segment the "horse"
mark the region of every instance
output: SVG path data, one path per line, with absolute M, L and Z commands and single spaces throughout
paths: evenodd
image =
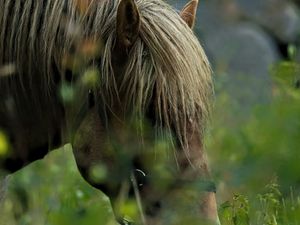
M 88 183 L 102 191 L 110 198 L 116 218 L 121 224 L 125 224 L 123 215 L 120 209 L 120 193 L 126 186 L 130 197 L 137 198 L 141 209 L 141 217 L 137 223 L 146 224 L 172 224 L 166 215 L 175 215 L 184 208 L 188 213 L 193 212 L 200 223 L 207 220 L 218 223 L 214 184 L 211 180 L 203 142 L 204 131 L 210 114 L 213 91 L 210 65 L 203 49 L 192 30 L 195 22 L 198 0 L 191 0 L 179 13 L 162 0 L 24 0 L 15 1 L 1 0 L 0 5 L 0 96 L 0 130 L 7 136 L 9 148 L 6 154 L 0 154 L 0 168 L 5 174 L 14 173 L 34 161 L 41 159 L 52 150 L 66 143 L 71 143 L 79 172 Z M 149 150 L 149 139 L 158 141 L 162 138 L 170 141 L 166 146 L 170 155 L 163 170 L 155 169 L 161 156 L 160 149 L 154 147 Z M 97 165 L 104 167 L 107 175 L 99 180 L 91 179 L 90 170 Z M 65 89 L 71 92 L 71 98 L 66 98 Z M 92 77 L 92 85 L 86 77 Z M 163 186 L 157 181 L 166 181 Z

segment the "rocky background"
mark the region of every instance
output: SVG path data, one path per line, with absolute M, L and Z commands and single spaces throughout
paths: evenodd
M 195 29 L 195 31 L 199 37 L 212 65 L 215 74 L 216 92 L 218 92 L 218 88 L 224 90 L 243 107 L 237 107 L 239 111 L 238 115 L 243 116 L 248 114 L 255 105 L 267 102 L 272 93 L 271 69 L 273 65 L 282 60 L 288 59 L 291 51 L 300 47 L 300 0 L 200 0 Z M 179 10 L 189 1 L 183 0 L 170 0 L 169 2 Z M 295 58 L 300 61 L 300 50 Z

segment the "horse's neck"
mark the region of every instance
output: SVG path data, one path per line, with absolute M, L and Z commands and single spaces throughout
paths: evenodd
M 15 82 L 14 86 L 8 86 L 6 81 L 2 79 L 0 82 L 0 129 L 7 135 L 11 149 L 8 155 L 0 157 L 0 170 L 3 169 L 9 172 L 15 172 L 28 164 L 38 159 L 42 158 L 52 149 L 61 145 L 61 129 L 64 119 L 64 114 L 61 106 L 58 100 L 50 97 L 41 92 L 40 88 L 36 85 L 31 86 L 25 82 L 21 83 Z

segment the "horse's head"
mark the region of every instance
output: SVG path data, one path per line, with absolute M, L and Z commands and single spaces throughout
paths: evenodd
M 16 74 L 13 88 L 2 89 L 8 83 L 0 82 L 0 96 L 4 95 L 13 96 L 14 108 L 0 108 L 0 127 L 6 125 L 16 139 L 14 146 L 13 161 L 5 161 L 4 165 L 13 165 L 12 172 L 45 155 L 48 151 L 49 141 L 61 144 L 61 140 L 56 141 L 57 131 L 65 130 L 65 123 L 70 124 L 74 153 L 79 169 L 88 182 L 103 190 L 114 200 L 118 197 L 123 182 L 131 184 L 131 172 L 135 169 L 145 169 L 155 177 L 161 178 L 160 171 L 153 173 L 156 162 L 138 161 L 140 167 L 136 167 L 133 149 L 138 149 L 138 159 L 143 158 L 143 151 L 137 148 L 143 145 L 136 144 L 125 124 L 128 117 L 132 115 L 150 119 L 155 134 L 167 133 L 176 138 L 176 145 L 168 146 L 177 155 L 189 156 L 172 164 L 173 168 L 179 165 L 179 169 L 172 170 L 175 183 L 182 183 L 181 177 L 191 180 L 208 175 L 202 148 L 202 131 L 209 112 L 210 98 L 212 93 L 211 74 L 210 66 L 203 50 L 192 30 L 198 1 L 192 0 L 178 13 L 162 0 L 83 0 L 79 1 L 67 0 L 63 1 L 53 0 L 44 1 L 36 0 L 13 1 L 6 0 L 0 1 L 0 5 L 6 12 L 0 15 L 0 24 L 4 27 L 0 32 L 0 62 L 14 62 Z M 157 194 L 155 184 L 150 182 L 150 195 L 141 190 L 142 196 L 148 199 L 147 208 L 153 206 L 153 201 L 164 201 L 162 192 Z M 90 171 L 94 165 L 104 166 L 107 174 L 99 180 L 92 180 Z M 99 51 L 89 51 L 90 43 L 99 43 Z M 64 99 L 63 86 L 67 87 L 67 98 Z M 91 76 L 96 81 L 96 85 L 89 85 Z M 70 88 L 75 88 L 75 92 L 68 96 Z M 123 146 L 125 138 L 130 147 Z M 32 109 L 32 98 L 35 103 L 35 110 Z M 0 99 L 0 106 L 7 104 Z M 175 185 L 167 188 L 179 188 Z M 16 112 L 14 116 L 9 110 Z M 124 167 L 127 162 L 130 167 Z M 12 120 L 19 126 L 13 125 Z M 17 165 L 19 158 L 22 162 Z M 192 206 L 198 204 L 193 201 Z M 17 26 L 20 20 L 21 27 Z
M 161 6 L 161 15 L 159 15 L 159 9 L 157 17 L 161 20 L 162 26 L 164 26 L 163 22 L 172 22 L 172 21 L 165 21 L 167 20 L 168 11 L 166 5 L 160 5 L 161 3 L 157 1 L 148 2 L 149 6 L 143 6 L 146 4 L 141 1 L 127 0 L 121 0 L 119 4 L 117 9 L 115 34 L 116 36 L 115 44 L 113 50 L 113 63 L 115 74 L 118 77 L 122 76 L 122 73 L 125 74 L 126 70 L 125 66 L 127 63 L 130 56 L 130 51 L 137 41 L 145 41 L 144 36 L 146 32 L 154 32 L 155 37 L 158 38 L 160 34 L 155 34 L 158 30 L 152 29 L 148 27 L 149 31 L 145 26 L 151 26 L 150 25 L 151 14 L 149 14 L 152 10 L 152 14 L 156 10 L 155 7 L 159 8 Z M 178 26 L 179 20 L 179 16 L 192 29 L 194 26 L 197 8 L 198 4 L 198 0 L 192 0 L 184 7 L 177 17 L 173 18 L 173 27 L 174 26 Z M 158 19 L 157 21 L 153 20 L 154 25 L 159 26 L 160 21 Z M 169 8 L 169 12 L 172 12 L 174 17 L 174 11 Z M 180 32 L 186 32 L 186 28 Z M 135 52 L 131 54 L 137 54 L 140 52 Z M 150 8 L 152 4 L 153 9 Z M 164 34 L 168 36 L 168 33 Z M 164 13 L 167 13 L 165 16 Z M 143 52 L 145 54 L 147 53 Z
M 145 115 L 150 109 L 158 127 L 163 126 L 174 131 L 182 144 L 184 145 L 186 129 L 188 121 L 193 120 L 195 125 L 194 129 L 202 129 L 208 115 L 210 98 L 212 91 L 210 66 L 203 50 L 192 30 L 194 24 L 198 0 L 193 0 L 184 7 L 182 11 L 178 13 L 163 1 L 153 0 L 122 0 L 110 10 L 114 11 L 104 27 L 111 27 L 111 32 L 104 32 L 103 37 L 105 44 L 102 65 L 102 74 L 110 92 L 120 100 L 123 107 L 130 110 L 134 109 L 139 115 Z
M 92 28 L 91 34 L 98 34 L 103 42 L 101 58 L 99 63 L 100 77 L 100 86 L 95 90 L 96 98 L 95 98 L 97 110 L 102 114 L 100 119 L 104 123 L 108 123 L 115 130 L 119 131 L 121 124 L 128 115 L 134 114 L 151 120 L 155 131 L 167 130 L 175 136 L 179 146 L 183 147 L 185 153 L 190 154 L 188 148 L 188 132 L 196 132 L 200 137 L 209 113 L 210 98 L 212 93 L 211 74 L 209 63 L 203 50 L 192 30 L 194 24 L 198 0 L 193 0 L 186 5 L 181 12 L 177 12 L 170 6 L 161 0 L 114 0 L 112 1 L 91 1 L 96 7 L 90 7 L 90 14 L 95 19 L 89 23 Z M 87 164 L 87 157 L 82 157 Z M 93 151 L 97 155 L 99 151 Z M 94 160 L 98 156 L 92 156 Z M 90 130 L 98 130 L 95 128 Z
M 120 149 L 124 147 L 122 140 L 132 134 L 122 133 L 124 118 L 132 113 L 150 119 L 155 131 L 167 130 L 175 136 L 178 142 L 175 147 L 182 150 L 175 154 L 183 154 L 182 167 L 188 167 L 190 162 L 205 169 L 202 149 L 201 136 L 209 112 L 210 98 L 212 93 L 211 74 L 209 63 L 203 50 L 192 30 L 195 22 L 195 16 L 198 1 L 194 0 L 187 4 L 181 12 L 177 12 L 164 2 L 159 0 L 119 0 L 114 1 L 100 1 L 99 9 L 94 11 L 99 20 L 97 24 L 103 43 L 100 67 L 101 87 L 96 90 L 104 100 L 108 110 L 103 111 L 108 114 L 108 127 L 120 142 L 116 151 L 121 153 Z M 99 148 L 107 148 L 106 143 L 102 142 L 100 137 L 107 135 L 104 129 L 99 129 L 101 122 L 95 113 L 90 113 L 91 117 L 82 124 L 88 124 L 90 129 L 85 129 L 86 126 L 81 126 L 78 132 L 83 138 L 81 143 L 75 141 L 75 155 L 78 164 L 86 168 L 81 169 L 86 175 L 86 169 L 90 167 L 91 161 L 103 163 L 103 158 L 110 173 L 121 175 L 126 179 L 129 173 L 123 167 L 119 167 L 116 159 L 111 152 L 99 150 Z M 105 182 L 110 184 L 109 188 L 104 189 L 101 182 L 94 185 L 106 190 L 111 197 L 120 187 L 120 182 L 112 175 Z M 122 155 L 122 160 L 127 160 L 130 153 Z M 103 101 L 95 105 L 103 108 Z M 136 143 L 130 150 L 136 149 L 138 145 Z M 187 160 L 186 156 L 193 159 Z M 128 139 L 129 142 L 136 139 Z M 207 174 L 206 168 L 203 174 Z

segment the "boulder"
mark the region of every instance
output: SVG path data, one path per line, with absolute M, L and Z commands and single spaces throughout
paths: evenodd
M 234 25 L 229 25 L 204 35 L 203 44 L 209 57 L 216 75 L 215 79 L 217 83 L 222 81 L 222 90 L 226 90 L 237 102 L 243 105 L 243 109 L 247 111 L 255 105 L 259 103 L 263 103 L 267 102 L 271 94 L 271 85 L 270 66 L 280 60 L 280 55 L 276 45 L 270 36 L 262 29 L 250 23 L 244 23 L 242 22 Z
M 297 5 L 290 1 L 282 0 L 245 0 L 235 0 L 237 5 L 242 13 L 245 17 L 256 22 L 264 27 L 268 30 L 274 35 L 281 41 L 287 43 L 291 42 L 295 42 L 300 36 L 300 16 L 299 9 Z

